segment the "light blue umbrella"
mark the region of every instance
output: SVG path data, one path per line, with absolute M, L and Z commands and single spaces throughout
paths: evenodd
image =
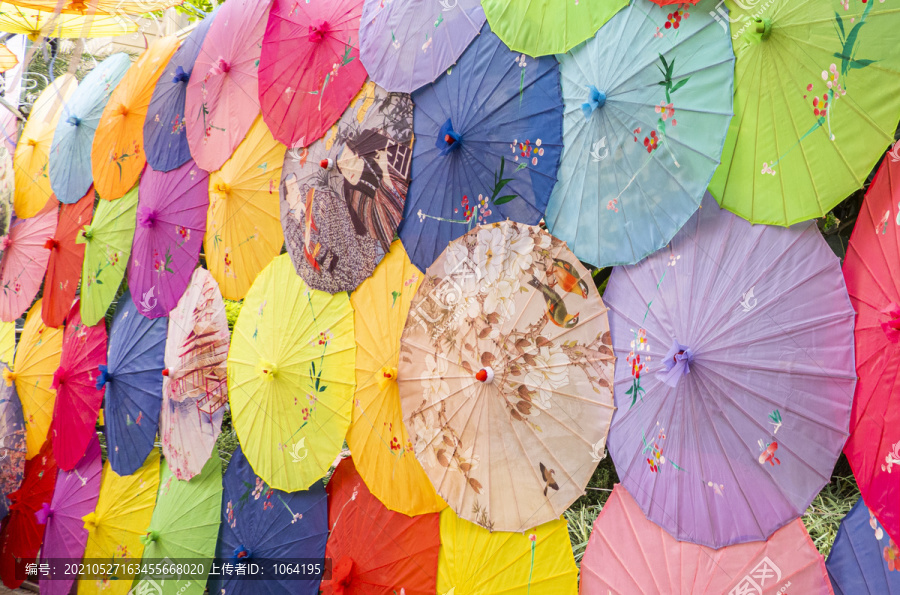
M 563 138 L 564 149 L 556 184 L 547 208 L 546 220 L 550 233 L 566 241 L 579 259 L 599 267 L 634 263 L 666 245 L 697 209 L 720 159 L 732 112 L 734 57 L 729 33 L 716 21 L 716 0 L 702 0 L 695 6 L 661 7 L 646 0 L 636 0 L 605 24 L 592 39 L 560 57 L 562 93 L 565 105 Z
M 90 72 L 82 81 L 64 108 L 56 129 L 51 146 L 49 170 L 51 187 L 60 203 L 73 204 L 84 196 L 92 183 L 91 150 L 94 136 L 103 111 L 113 91 L 131 64 L 131 60 L 127 53 L 118 53 L 110 56 Z

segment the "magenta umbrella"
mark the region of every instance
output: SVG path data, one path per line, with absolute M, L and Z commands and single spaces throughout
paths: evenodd
M 0 260 L 0 320 L 7 322 L 16 320 L 30 307 L 40 287 L 45 274 L 50 256 L 48 241 L 54 238 L 58 221 L 57 214 L 59 203 L 55 200 L 48 200 L 44 208 L 36 215 L 27 219 L 13 218 L 8 234 L 0 239 L 2 250 L 2 260 Z
M 207 211 L 209 206 L 208 173 L 190 160 L 178 168 L 168 172 L 158 172 L 149 168 L 140 181 L 136 231 L 133 243 L 128 278 L 129 287 L 139 312 L 150 319 L 168 315 L 184 292 L 197 263 L 206 227 Z
M 83 457 L 71 471 L 59 471 L 51 503 L 45 504 L 35 513 L 39 523 L 45 524 L 44 539 L 41 551 L 41 561 L 48 564 L 53 560 L 78 560 L 82 558 L 89 532 L 84 528 L 83 517 L 94 512 L 99 495 L 102 467 L 100 445 L 95 434 Z M 69 593 L 75 577 L 63 568 L 64 564 L 55 564 L 56 574 L 49 580 L 41 580 L 41 595 L 65 595 Z

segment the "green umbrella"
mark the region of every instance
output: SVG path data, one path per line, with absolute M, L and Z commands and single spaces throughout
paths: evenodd
M 136 212 L 138 200 L 138 186 L 136 185 L 119 199 L 112 201 L 100 200 L 91 224 L 84 227 L 76 238 L 76 243 L 86 244 L 81 283 L 81 318 L 88 327 L 94 325 L 103 317 L 112 301 L 123 278 L 130 255 L 136 224 Z M 134 296 L 135 302 L 143 296 Z
M 744 11 L 745 1 L 724 0 L 730 12 L 717 11 L 719 25 L 730 28 L 736 58 L 734 112 L 720 165 L 708 189 L 723 207 L 754 223 L 786 225 L 822 216 L 854 190 L 860 188 L 893 138 L 900 111 L 900 49 L 896 35 L 900 22 L 900 9 L 893 3 L 858 0 L 768 0 Z

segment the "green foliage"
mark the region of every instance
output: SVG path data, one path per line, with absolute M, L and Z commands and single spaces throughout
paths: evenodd
M 234 327 L 243 305 L 243 300 L 235 301 L 225 299 L 225 309 L 228 322 L 229 332 L 233 334 Z
M 856 502 L 860 495 L 855 479 L 851 474 L 847 476 L 834 476 L 813 501 L 802 518 L 816 547 L 823 556 L 828 556 L 837 533 L 840 523 Z

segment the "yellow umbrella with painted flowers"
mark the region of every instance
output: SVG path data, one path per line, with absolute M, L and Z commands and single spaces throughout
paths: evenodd
M 388 509 L 410 515 L 416 515 L 440 511 L 447 505 L 438 495 L 417 459 L 403 419 L 396 377 L 400 354 L 400 337 L 405 325 L 411 301 L 424 275 L 411 263 L 401 242 L 397 239 L 369 278 L 351 295 L 357 344 L 356 375 L 357 390 L 355 395 L 352 420 L 347 439 L 357 470 L 371 491 Z
M 276 258 L 261 272 L 248 292 L 234 330 L 228 358 L 227 376 L 233 423 L 244 453 L 254 470 L 270 487 L 287 491 L 304 490 L 324 476 L 341 449 L 350 421 L 352 400 L 355 387 L 354 370 L 356 352 L 353 311 L 347 293 L 331 294 L 309 289 L 295 271 L 288 254 Z
M 137 23 L 122 14 L 58 14 L 55 8 L 55 0 L 49 0 L 44 3 L 9 2 L 0 2 L 0 31 L 9 33 L 27 35 L 33 42 L 42 37 L 49 38 L 91 38 L 117 36 L 137 31 Z M 138 11 L 142 13 L 150 9 Z
M 67 15 L 111 15 L 115 16 L 128 15 L 138 15 L 161 10 L 182 4 L 184 0 L 30 0 L 15 0 L 15 5 L 36 10 L 55 12 Z M 108 32 L 104 35 L 118 35 L 123 33 Z

